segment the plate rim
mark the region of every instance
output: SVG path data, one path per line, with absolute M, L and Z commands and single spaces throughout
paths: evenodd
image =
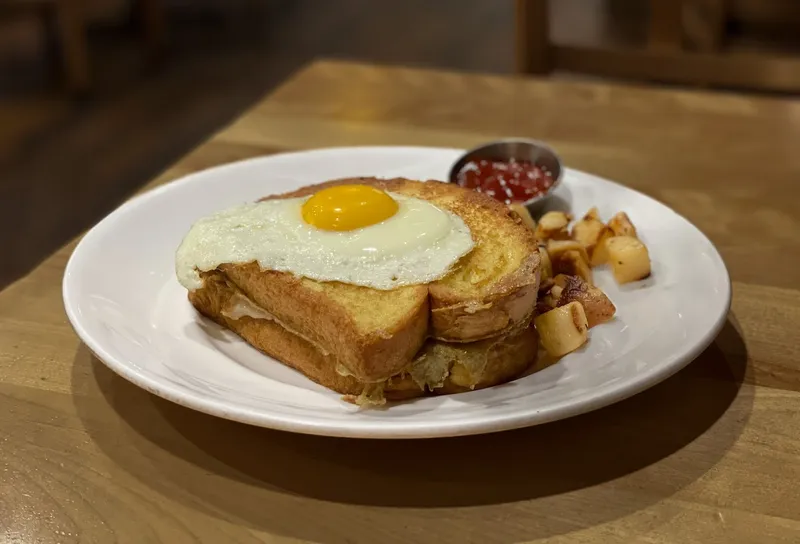
M 687 218 L 656 198 L 604 177 L 573 168 L 565 168 L 565 174 L 574 173 L 598 179 L 656 202 L 674 214 L 709 244 L 721 273 L 720 279 L 725 283 L 723 304 L 712 325 L 690 349 L 673 352 L 661 365 L 621 383 L 611 383 L 592 389 L 588 395 L 550 405 L 545 409 L 508 414 L 494 419 L 490 418 L 464 422 L 458 419 L 438 422 L 434 419 L 424 424 L 413 422 L 387 427 L 385 420 L 378 419 L 353 426 L 342 420 L 309 421 L 307 416 L 289 416 L 232 406 L 187 390 L 183 390 L 140 373 L 132 366 L 111 356 L 85 327 L 74 304 L 71 283 L 88 244 L 119 217 L 163 193 L 195 182 L 197 178 L 232 167 L 311 154 L 351 152 L 398 152 L 407 151 L 460 153 L 463 149 L 431 146 L 332 146 L 262 155 L 216 165 L 184 175 L 134 196 L 110 212 L 83 235 L 68 259 L 62 280 L 62 298 L 66 314 L 75 333 L 92 354 L 117 375 L 156 396 L 196 411 L 242 423 L 272 429 L 320 436 L 383 439 L 433 438 L 484 434 L 543 424 L 584 414 L 619 402 L 642 392 L 674 375 L 693 361 L 713 342 L 727 321 L 732 301 L 732 284 L 726 264 L 713 242 Z

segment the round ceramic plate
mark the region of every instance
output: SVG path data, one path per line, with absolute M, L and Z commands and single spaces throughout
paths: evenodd
M 616 319 L 592 329 L 587 346 L 541 371 L 502 386 L 455 395 L 424 398 L 375 409 L 360 409 L 247 345 L 234 334 L 197 315 L 174 275 L 174 253 L 193 221 L 222 208 L 329 179 L 362 175 L 444 180 L 461 150 L 405 147 L 331 148 L 272 156 L 216 167 L 155 189 L 126 203 L 99 223 L 82 239 L 67 265 L 62 289 L 66 311 L 77 333 L 99 359 L 123 377 L 160 397 L 209 414 L 269 428 L 325 435 L 379 438 L 433 437 L 484 433 L 543 423 L 593 410 L 633 395 L 670 376 L 695 358 L 714 338 L 726 318 L 730 300 L 730 280 L 723 262 L 710 241 L 684 218 L 657 201 L 625 187 L 579 171 L 568 170 L 557 194 L 578 215 L 595 205 L 604 219 L 623 209 L 628 213 L 650 251 L 654 273 L 648 280 L 618 287 L 607 270 L 596 270 L 596 281 L 618 307 Z

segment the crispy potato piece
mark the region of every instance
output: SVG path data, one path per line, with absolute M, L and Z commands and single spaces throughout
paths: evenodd
M 593 272 L 587 261 L 580 252 L 576 250 L 570 250 L 563 253 L 553 264 L 553 269 L 556 274 L 565 274 L 571 276 L 577 276 L 589 284 L 593 286 Z
M 572 302 L 564 306 L 556 308 L 538 316 L 534 320 L 535 327 L 540 336 L 541 342 L 546 351 L 553 357 L 560 357 L 577 349 L 588 340 L 588 324 L 584 310 L 579 302 Z
M 525 205 L 521 203 L 514 202 L 509 206 L 521 219 L 523 223 L 529 228 L 535 232 L 537 226 L 535 221 Z
M 634 226 L 625 212 L 620 212 L 611 218 L 608 224 L 615 236 L 629 236 L 634 238 L 638 238 L 637 232 Z
M 603 222 L 596 218 L 586 216 L 574 224 L 571 232 L 572 238 L 584 245 L 589 256 L 591 258 L 602 235 L 608 228 Z
M 649 276 L 651 272 L 651 265 L 648 251 L 645 245 L 636 238 L 628 236 L 616 236 L 609 239 L 606 243 L 609 261 L 616 281 L 620 284 L 641 280 Z
M 610 228 L 605 227 L 598 240 L 591 255 L 591 266 L 595 267 L 604 264 L 608 263 L 608 256 L 607 241 L 615 235 Z
M 584 216 L 583 219 L 586 220 L 601 220 L 597 207 L 591 207 Z
M 547 297 L 551 299 L 557 294 L 558 298 L 554 306 L 563 306 L 576 301 L 582 305 L 590 328 L 608 321 L 612 319 L 616 312 L 615 306 L 602 290 L 587 283 L 577 276 L 557 275 L 553 281 L 554 285 L 550 289 Z
M 574 240 L 549 240 L 546 247 L 549 254 L 550 259 L 554 266 L 555 271 L 555 264 L 567 251 L 575 251 L 579 252 L 582 258 L 588 263 L 589 261 L 589 257 L 584 245 Z
M 555 285 L 555 281 L 551 278 L 540 282 L 540 286 L 537 299 L 537 303 L 535 311 L 536 315 L 542 314 L 557 307 L 563 288 Z
M 541 279 L 539 286 L 539 296 L 541 296 L 545 293 L 549 292 L 550 290 L 555 284 L 554 278 L 547 279 Z
M 549 240 L 547 247 L 552 265 L 553 274 L 560 274 L 575 275 L 579 276 L 589 283 L 593 285 L 593 274 L 589 263 L 590 261 L 584 245 L 577 241 L 573 240 Z
M 541 261 L 540 267 L 541 273 L 540 284 L 553 277 L 553 273 L 552 262 L 550 258 L 549 253 L 544 245 L 540 245 L 539 247 L 540 263 Z
M 540 219 L 537 226 L 535 232 L 536 237 L 540 240 L 561 239 L 569 239 L 568 225 L 572 219 L 571 215 L 564 212 L 556 211 L 546 212 Z

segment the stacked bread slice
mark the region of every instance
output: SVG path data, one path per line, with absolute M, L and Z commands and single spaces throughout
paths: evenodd
M 225 264 L 202 274 L 204 286 L 189 293 L 190 302 L 203 314 L 240 335 L 251 345 L 302 373 L 319 384 L 363 402 L 381 402 L 385 398 L 407 398 L 430 393 L 451 393 L 491 386 L 511 380 L 523 373 L 536 359 L 538 340 L 531 323 L 538 291 L 540 259 L 534 234 L 512 210 L 487 196 L 446 183 L 394 179 L 356 178 L 327 182 L 269 198 L 286 198 L 310 195 L 332 185 L 358 183 L 425 200 L 460 216 L 469 228 L 476 247 L 456 264 L 446 277 L 428 284 L 407 286 L 387 291 L 335 282 L 320 282 L 283 272 L 263 270 L 255 263 Z

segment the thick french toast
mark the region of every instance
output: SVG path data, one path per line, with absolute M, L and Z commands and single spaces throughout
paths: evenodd
M 222 265 L 210 272 L 203 273 L 204 287 L 189 294 L 191 302 L 208 316 L 221 315 L 225 289 L 234 286 L 254 308 L 256 315 L 261 312 L 335 361 L 335 366 L 364 383 L 380 382 L 404 369 L 428 337 L 450 342 L 471 342 L 506 335 L 529 325 L 535 306 L 539 281 L 539 262 L 538 246 L 531 232 L 514 212 L 488 196 L 450 184 L 394 179 L 357 178 L 339 180 L 308 186 L 294 192 L 266 198 L 283 198 L 307 196 L 329 186 L 354 183 L 371 185 L 384 190 L 427 200 L 460 216 L 469 228 L 476 247 L 456 263 L 447 276 L 430 284 L 411 286 L 385 291 L 335 282 L 321 282 L 283 272 L 263 270 L 255 263 Z
M 426 286 L 430 296 L 430 334 L 435 338 L 452 342 L 470 342 L 499 335 L 529 320 L 535 307 L 539 281 L 540 260 L 537 243 L 532 232 L 512 210 L 488 196 L 452 184 L 433 181 L 422 182 L 399 178 L 384 180 L 373 178 L 346 178 L 304 187 L 296 191 L 266 198 L 285 198 L 306 196 L 328 187 L 355 183 L 375 186 L 380 189 L 427 200 L 460 216 L 469 227 L 476 245 L 472 252 L 460 260 L 447 276 Z
M 395 400 L 418 397 L 428 393 L 436 394 L 461 392 L 492 386 L 512 380 L 520 375 L 536 361 L 538 338 L 532 326 L 513 331 L 506 335 L 471 343 L 448 343 L 432 339 L 427 340 L 419 351 L 409 357 L 402 369 L 392 377 L 374 381 L 361 380 L 334 362 L 333 358 L 311 339 L 291 331 L 271 316 L 259 314 L 262 310 L 221 273 L 211 272 L 204 275 L 205 287 L 191 294 L 192 302 L 200 312 L 239 335 L 254 347 L 299 371 L 317 383 L 354 399 L 379 402 L 384 398 Z

